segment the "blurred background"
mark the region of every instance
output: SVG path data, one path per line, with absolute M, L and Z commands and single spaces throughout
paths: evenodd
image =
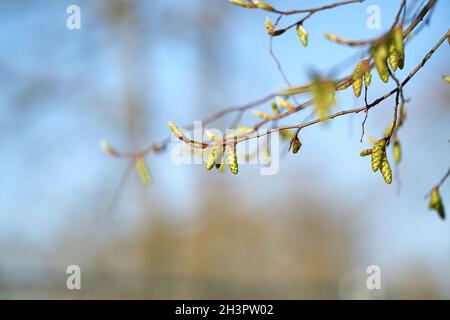
M 135 171 L 121 184 L 128 161 L 109 157 L 98 146 L 103 137 L 120 150 L 139 150 L 168 136 L 167 119 L 186 127 L 222 108 L 247 103 L 286 86 L 269 54 L 264 22 L 267 12 L 239 8 L 223 0 L 128 1 L 124 0 L 0 1 L 0 298 L 13 299 L 71 298 L 229 299 L 260 298 L 283 299 L 331 299 L 450 298 L 450 224 L 428 210 L 425 195 L 447 170 L 450 158 L 449 91 L 441 76 L 450 74 L 447 44 L 442 45 L 406 88 L 408 119 L 399 134 L 403 149 L 403 161 L 394 169 L 395 181 L 387 186 L 380 175 L 371 173 L 370 161 L 359 157 L 359 152 L 370 144 L 359 142 L 363 114 L 339 118 L 324 126 L 310 126 L 300 135 L 303 145 L 300 153 L 283 155 L 278 175 L 260 176 L 258 165 L 242 165 L 238 176 L 205 171 L 203 165 L 175 165 L 171 160 L 171 150 L 147 158 L 153 182 L 144 187 Z M 312 72 L 324 73 L 332 69 L 335 78 L 352 71 L 359 51 L 326 41 L 322 33 L 330 32 L 349 39 L 371 39 L 388 30 L 401 2 L 384 0 L 354 4 L 318 13 L 304 23 L 309 35 L 309 48 L 302 48 L 293 29 L 274 41 L 274 48 L 292 84 L 307 84 Z M 405 68 L 397 74 L 402 80 L 448 29 L 449 1 L 439 1 L 428 23 L 407 46 Z M 365 133 L 379 137 L 392 119 L 393 98 L 371 111 Z M 66 267 L 73 264 L 81 266 L 81 290 L 66 289 Z M 66 29 L 67 7 L 73 3 L 81 7 L 81 30 Z M 381 268 L 381 290 L 366 289 L 366 268 L 372 264 Z M 272 1 L 279 9 L 314 8 L 331 1 L 285 1 Z M 356 100 L 350 89 L 337 95 L 338 109 L 363 105 L 363 99 Z M 368 5 L 380 6 L 381 30 L 367 29 Z M 370 101 L 394 87 L 392 79 L 386 86 L 375 76 L 368 93 Z M 450 206 L 450 186 L 448 182 L 441 187 L 444 205 Z M 309 114 L 301 113 L 287 119 L 281 124 L 297 124 Z M 215 123 L 212 127 L 223 129 L 233 120 L 231 116 Z M 414 12 L 424 1 L 408 1 L 408 12 Z M 250 125 L 255 121 L 251 114 L 243 117 L 241 124 Z M 258 109 L 270 110 L 269 102 Z M 293 23 L 288 17 L 281 24 Z

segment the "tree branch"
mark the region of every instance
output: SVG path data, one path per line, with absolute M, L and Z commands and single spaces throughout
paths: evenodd
M 304 85 L 285 89 L 268 95 L 262 98 L 244 105 L 224 109 L 202 120 L 203 124 L 207 125 L 231 113 L 238 112 L 236 119 L 240 119 L 243 113 L 247 110 L 271 100 L 277 96 L 292 96 L 309 91 L 309 85 Z M 165 149 L 171 140 L 170 136 L 157 143 L 155 143 L 140 151 L 130 153 L 115 151 L 115 157 L 134 157 L 146 154 L 150 152 L 158 152 Z M 358 113 L 362 111 L 366 111 L 366 118 L 369 109 L 378 104 L 392 95 L 397 92 L 399 87 L 397 87 L 381 97 L 377 99 L 370 104 L 360 108 L 340 112 L 330 115 L 326 120 L 350 113 Z M 404 32 L 404 37 L 407 37 L 423 19 L 436 2 L 435 0 L 429 0 L 421 11 Z M 270 121 L 279 120 L 299 111 L 313 104 L 313 100 L 311 99 L 299 105 L 294 109 L 286 112 L 274 117 L 270 120 L 262 120 L 254 125 L 255 130 L 259 128 Z M 278 11 L 279 14 L 312 13 L 336 7 L 341 5 L 364 1 L 344 1 L 317 8 L 300 10 L 287 11 L 287 12 Z M 401 84 L 402 88 L 426 62 L 447 36 L 448 32 L 429 53 L 425 57 L 422 61 L 408 76 Z M 303 127 L 305 127 L 322 121 L 318 119 L 298 126 L 293 126 L 271 129 L 271 132 L 292 128 L 297 128 L 299 132 Z M 352 80 L 352 76 L 350 75 L 335 81 L 336 86 Z M 404 0 L 393 24 L 396 25 Z M 193 125 L 184 128 L 191 131 Z M 373 68 L 373 63 L 368 68 Z M 237 123 L 234 120 L 233 124 Z M 226 142 L 224 145 L 230 143 Z

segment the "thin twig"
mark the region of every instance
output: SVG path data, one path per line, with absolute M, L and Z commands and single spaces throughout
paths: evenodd
M 283 15 L 291 15 L 303 13 L 312 13 L 329 9 L 344 5 L 355 3 L 361 3 L 365 1 L 366 0 L 349 0 L 351 1 L 346 1 L 338 2 L 327 5 L 321 7 L 306 9 L 295 10 L 285 11 L 278 10 L 274 8 L 273 12 L 276 13 Z
M 445 174 L 440 180 L 437 184 L 434 185 L 430 191 L 426 194 L 424 198 L 427 199 L 430 195 L 433 189 L 439 189 L 442 185 L 447 179 L 450 175 L 450 166 L 448 170 Z
M 124 170 L 121 177 L 119 182 L 115 190 L 106 213 L 106 218 L 111 218 L 113 211 L 115 207 L 118 202 L 121 192 L 125 186 L 127 181 L 131 174 L 132 170 L 134 166 L 134 161 L 130 160 Z
M 273 35 L 270 35 L 269 40 L 269 53 L 274 61 L 275 61 L 277 68 L 287 86 L 291 89 L 292 85 L 288 79 L 284 71 L 281 63 L 277 56 L 274 54 L 273 49 Z M 273 27 L 277 27 L 283 16 L 284 15 L 279 15 L 276 20 Z
M 362 122 L 361 126 L 362 128 L 360 140 L 361 144 L 363 142 L 363 138 L 365 133 L 365 126 L 368 116 L 369 109 L 368 104 L 368 97 L 367 99 L 368 88 L 366 84 L 364 82 L 364 100 L 366 109 L 365 112 L 365 116 Z
M 401 102 L 402 106 L 404 105 L 405 101 L 405 99 L 403 93 L 402 85 L 390 68 L 388 68 L 389 75 L 390 75 L 392 79 L 396 82 L 398 90 L 396 93 L 395 103 L 394 114 L 392 125 L 387 141 L 388 146 L 390 142 L 393 135 L 397 130 L 399 125 L 397 122 L 398 116 L 398 108 L 400 103 L 399 100 L 400 96 L 401 98 Z
M 439 182 L 440 183 L 438 183 L 434 186 L 439 188 L 446 180 L 450 175 L 450 167 L 444 176 L 443 176 Z
M 381 43 L 386 39 L 389 35 L 397 26 L 399 22 L 402 11 L 404 13 L 402 23 L 405 19 L 406 13 L 405 9 L 406 7 L 406 0 L 402 0 L 402 2 L 398 11 L 390 28 L 387 32 L 380 36 L 374 39 L 366 40 L 347 40 L 343 38 L 339 37 L 335 35 L 330 35 L 332 41 L 340 44 L 353 47 L 364 46 Z

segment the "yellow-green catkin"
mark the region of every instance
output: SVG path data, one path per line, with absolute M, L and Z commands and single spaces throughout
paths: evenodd
M 401 160 L 401 146 L 399 140 L 396 138 L 394 138 L 393 148 L 393 152 L 394 158 L 396 164 L 399 164 Z
M 218 146 L 214 148 L 213 148 L 207 158 L 205 166 L 206 168 L 206 170 L 211 170 L 212 168 L 213 167 L 221 161 L 222 155 L 222 146 Z
M 263 10 L 270 11 L 270 12 L 274 11 L 274 8 L 268 4 L 264 2 L 257 0 L 252 0 L 252 3 L 258 8 Z
M 392 71 L 396 71 L 397 67 L 398 67 L 399 57 L 399 56 L 393 44 L 392 44 L 389 49 L 389 55 L 388 59 L 390 67 L 391 67 Z
M 364 77 L 365 81 L 365 85 L 367 88 L 370 84 L 372 79 L 372 75 L 369 69 L 367 72 L 366 70 Z
M 383 157 L 381 163 L 381 168 L 380 170 L 382 175 L 384 179 L 387 184 L 391 184 L 392 180 L 392 171 L 386 154 L 384 153 L 383 152 Z
M 266 17 L 265 22 L 265 26 L 267 31 L 269 35 L 272 35 L 275 30 L 275 28 L 271 22 L 269 18 L 270 17 Z
M 361 78 L 354 80 L 352 86 L 353 86 L 353 90 L 356 97 L 359 97 L 361 93 L 363 81 L 363 79 Z
M 216 163 L 215 168 L 216 166 L 216 168 L 220 173 L 224 173 L 225 171 L 225 160 L 223 154 L 223 149 L 222 151 L 222 155 L 220 163 Z
M 169 121 L 167 122 L 168 126 L 173 133 L 181 140 L 185 139 L 183 134 L 178 128 L 172 121 Z
M 439 187 L 437 186 L 432 189 L 430 196 L 430 199 L 429 208 L 435 210 L 436 210 L 440 217 L 444 220 L 445 218 L 445 211 L 441 197 L 439 191 Z
M 387 82 L 389 78 L 388 65 L 387 67 L 388 50 L 385 44 L 383 43 L 374 50 L 375 67 L 380 77 L 383 82 Z
M 111 147 L 111 146 L 106 140 L 102 139 L 101 141 L 100 139 L 100 146 L 105 152 L 111 156 L 117 156 L 118 154 L 118 152 Z
M 372 154 L 373 150 L 374 149 L 366 149 L 362 151 L 361 150 L 360 155 L 362 157 L 364 157 Z
M 378 141 L 377 141 L 374 146 L 373 148 L 371 161 L 372 167 L 372 169 L 375 173 L 381 166 L 381 165 L 385 152 L 386 139 L 382 139 Z
M 241 133 L 246 134 L 253 132 L 254 130 L 253 128 L 242 126 L 237 126 L 236 128 L 236 132 L 237 131 Z
M 329 40 L 334 42 L 338 42 L 338 37 L 336 35 L 329 33 L 324 33 L 324 36 Z
M 287 110 L 292 111 L 294 111 L 296 108 L 293 104 L 284 99 L 280 97 L 277 97 L 276 100 L 280 107 Z
M 298 24 L 297 27 L 296 31 L 302 45 L 306 48 L 308 44 L 308 34 L 306 30 L 303 26 L 302 24 Z
M 331 108 L 335 103 L 335 85 L 333 81 L 329 79 L 325 78 L 315 78 L 310 87 L 311 94 L 313 95 L 313 99 L 315 106 L 315 112 L 319 117 L 321 121 L 324 121 L 327 117 Z
M 135 165 L 138 172 L 142 181 L 144 184 L 148 184 L 151 180 L 150 174 L 146 164 L 144 156 L 139 156 L 135 158 Z
M 280 110 L 276 102 L 272 102 L 271 105 L 273 113 L 275 116 L 279 116 L 281 114 L 280 111 Z
M 398 67 L 403 70 L 405 56 L 404 53 L 403 33 L 402 26 L 400 26 L 394 30 L 392 42 L 398 57 Z
M 246 2 L 248 1 L 238 0 L 229 0 L 231 3 L 236 5 L 239 6 L 246 8 L 256 8 L 256 6 L 252 3 Z
M 265 120 L 269 120 L 269 121 L 273 119 L 273 117 L 268 114 L 258 110 L 254 110 L 253 113 L 255 115 Z
M 353 72 L 352 77 L 353 82 L 352 84 L 354 93 L 356 97 L 359 97 L 361 93 L 363 82 L 363 77 L 367 70 L 368 66 L 368 60 L 361 60 L 356 66 Z
M 230 145 L 228 146 L 227 155 L 227 160 L 228 166 L 230 170 L 233 174 L 237 174 L 238 172 L 238 164 L 236 150 L 236 145 L 234 144 L 235 145 Z
M 336 87 L 336 91 L 339 91 L 344 90 L 350 86 L 351 86 L 353 81 L 351 80 L 353 79 L 349 79 L 341 83 Z

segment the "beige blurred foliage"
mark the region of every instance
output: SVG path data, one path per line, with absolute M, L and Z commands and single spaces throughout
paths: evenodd
M 113 231 L 93 222 L 73 221 L 62 234 L 56 250 L 47 254 L 47 260 L 35 257 L 47 267 L 50 260 L 55 268 L 38 270 L 33 277 L 23 277 L 12 286 L 12 296 L 63 298 L 162 299 L 265 299 L 400 298 L 434 298 L 443 296 L 430 272 L 425 266 L 406 268 L 400 276 L 379 291 L 371 291 L 366 288 L 366 265 L 355 265 L 356 261 L 362 261 L 360 244 L 364 233 L 358 221 L 357 213 L 348 208 L 321 204 L 316 199 L 306 198 L 288 200 L 283 203 L 275 202 L 270 206 L 252 205 L 244 212 L 243 205 L 235 202 L 232 193 L 213 188 L 204 198 L 204 202 L 197 213 L 184 217 L 177 216 L 162 207 L 158 209 L 143 205 L 142 209 L 148 218 L 140 221 L 139 226 L 128 232 Z M 71 291 L 66 289 L 64 271 L 67 264 L 76 261 L 82 269 L 82 291 Z M 86 226 L 82 231 L 76 226 L 80 225 Z

